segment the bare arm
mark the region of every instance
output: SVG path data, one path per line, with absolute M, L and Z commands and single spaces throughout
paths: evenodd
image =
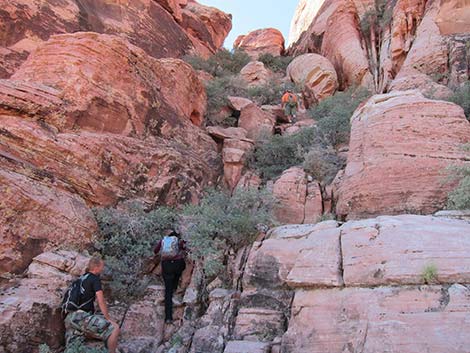
M 102 290 L 96 292 L 96 296 L 98 303 L 100 309 L 104 316 L 107 320 L 111 320 L 109 316 L 108 308 L 107 307 L 103 292 Z

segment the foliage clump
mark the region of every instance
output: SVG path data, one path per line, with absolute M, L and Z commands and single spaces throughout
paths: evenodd
M 465 84 L 457 88 L 454 92 L 448 99 L 449 101 L 461 106 L 464 110 L 464 112 L 468 120 L 470 120 L 470 81 L 467 81 Z
M 449 167 L 448 170 L 449 174 L 448 181 L 458 181 L 458 185 L 454 190 L 449 193 L 448 200 L 447 209 L 466 210 L 470 209 L 470 164 L 466 163 L 468 164 L 462 165 L 454 165 Z M 470 152 L 470 145 L 467 144 L 462 147 L 464 151 Z
M 207 59 L 201 57 L 188 55 L 182 58 L 196 70 L 201 70 L 206 72 L 215 77 L 224 77 L 240 73 L 241 69 L 249 63 L 251 59 L 246 52 L 238 49 L 233 51 L 229 51 L 225 49 L 221 49 L 216 53 Z
M 99 233 L 95 238 L 95 246 L 104 258 L 108 269 L 112 274 L 111 290 L 114 298 L 127 301 L 140 295 L 148 284 L 149 279 L 142 274 L 145 260 L 152 256 L 153 248 L 164 230 L 172 227 L 177 218 L 175 211 L 169 208 L 161 207 L 151 211 L 147 211 L 142 203 L 132 202 L 123 205 L 119 208 L 96 208 L 94 212 L 99 228 Z
M 95 246 L 104 257 L 112 278 L 110 285 L 114 299 L 125 301 L 138 297 L 149 283 L 150 277 L 142 274 L 147 261 L 153 257 L 153 249 L 165 229 L 174 228 L 182 230 L 182 235 L 188 243 L 191 258 L 199 263 L 207 276 L 217 276 L 223 269 L 225 256 L 230 251 L 236 251 L 240 248 L 251 243 L 256 235 L 258 224 L 273 224 L 272 210 L 274 202 L 267 192 L 253 189 L 241 190 L 231 195 L 221 190 L 210 189 L 198 205 L 189 205 L 180 210 L 161 207 L 148 211 L 139 203 L 130 203 L 117 208 L 103 208 L 94 210 L 99 227 L 99 233 L 95 238 Z
M 273 56 L 272 54 L 268 53 L 263 53 L 265 54 L 261 54 L 258 58 L 258 61 L 262 62 L 265 66 L 267 68 L 277 73 L 285 73 L 288 66 L 292 61 L 294 58 L 290 56 Z
M 258 224 L 272 225 L 273 221 L 272 213 L 274 201 L 267 191 L 254 189 L 238 190 L 232 196 L 228 193 L 221 190 L 210 189 L 199 204 L 187 206 L 183 211 L 184 220 L 190 225 L 184 234 L 191 250 L 191 257 L 196 261 L 202 264 L 206 276 L 211 277 L 220 274 L 223 269 L 225 255 L 230 251 L 235 251 L 253 242 L 257 232 Z
M 353 87 L 343 92 L 338 92 L 334 95 L 323 100 L 316 106 L 309 110 L 311 117 L 317 121 L 320 134 L 327 143 L 334 147 L 339 145 L 348 143 L 350 135 L 350 119 L 356 109 L 364 100 L 370 96 L 370 92 L 363 88 L 353 88 Z
M 437 282 L 438 276 L 438 270 L 436 265 L 434 264 L 429 264 L 424 267 L 422 274 L 422 280 L 427 284 L 432 284 Z

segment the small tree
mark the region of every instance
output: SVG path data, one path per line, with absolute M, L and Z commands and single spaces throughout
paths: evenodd
M 215 77 L 223 77 L 238 74 L 244 66 L 248 64 L 251 60 L 247 53 L 238 49 L 232 52 L 225 49 L 221 49 L 215 54 L 207 59 L 196 56 L 185 56 L 183 59 L 191 65 L 196 70 L 202 70 L 210 74 Z
M 370 92 L 362 88 L 351 88 L 343 92 L 338 92 L 334 95 L 323 100 L 316 106 L 309 110 L 311 117 L 318 121 L 318 127 L 325 141 L 333 146 L 337 146 L 349 142 L 350 132 L 350 121 L 351 117 L 361 102 L 370 96 Z
M 470 164 L 467 164 L 461 165 L 452 165 L 447 168 L 448 176 L 446 182 L 452 182 L 458 181 L 458 185 L 454 190 L 449 193 L 448 198 L 448 203 L 447 208 L 452 209 L 463 210 L 470 209 Z M 467 152 L 470 152 L 470 144 L 462 145 L 462 149 Z
M 454 92 L 448 99 L 449 101 L 459 105 L 464 109 L 464 112 L 468 120 L 470 120 L 470 82 L 467 81 L 465 84 L 457 88 Z
M 154 246 L 160 238 L 162 231 L 173 226 L 176 221 L 176 214 L 173 210 L 163 207 L 147 212 L 141 203 L 131 202 L 123 205 L 119 209 L 111 208 L 98 208 L 94 211 L 99 227 L 99 233 L 95 238 L 95 246 L 100 252 L 106 261 L 107 266 L 111 271 L 113 280 L 111 284 L 112 293 L 115 298 L 126 301 L 140 295 L 148 284 L 148 278 L 142 274 L 143 265 L 146 259 L 152 256 L 152 251 Z
M 236 251 L 242 247 L 251 243 L 256 235 L 258 223 L 272 225 L 272 218 L 273 199 L 267 192 L 254 189 L 239 190 L 232 196 L 221 190 L 210 189 L 199 204 L 187 206 L 184 210 L 184 221 L 190 224 L 185 235 L 192 258 L 203 265 L 206 276 L 211 277 L 218 275 L 223 270 L 224 258 L 228 250 Z
M 438 278 L 438 270 L 436 265 L 431 263 L 431 264 L 426 265 L 423 270 L 422 275 L 423 282 L 427 284 L 432 284 L 437 282 Z
M 265 66 L 266 67 L 275 72 L 285 73 L 288 65 L 291 63 L 294 58 L 290 56 L 273 56 L 272 54 L 268 53 L 263 53 L 265 54 L 261 54 L 258 58 L 258 61 L 262 62 Z

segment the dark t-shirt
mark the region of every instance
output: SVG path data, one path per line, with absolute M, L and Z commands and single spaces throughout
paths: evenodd
M 84 303 L 90 300 L 89 304 L 84 305 L 82 309 L 83 310 L 90 313 L 94 313 L 95 311 L 94 305 L 94 301 L 96 297 L 96 292 L 102 290 L 102 287 L 100 277 L 96 275 L 91 273 L 87 273 L 87 278 L 83 282 L 84 293 L 81 299 L 81 303 Z

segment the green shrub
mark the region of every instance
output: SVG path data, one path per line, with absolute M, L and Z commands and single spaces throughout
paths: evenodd
M 243 67 L 249 63 L 251 59 L 243 50 L 236 50 L 232 52 L 225 49 L 221 49 L 215 54 L 207 59 L 196 56 L 185 56 L 183 59 L 188 63 L 196 70 L 203 70 L 216 77 L 222 77 L 239 73 Z
M 274 179 L 287 169 L 293 166 L 299 165 L 303 163 L 306 153 L 315 145 L 320 143 L 319 137 L 315 127 L 303 129 L 294 134 L 285 136 L 277 135 L 270 137 L 266 140 L 261 140 L 257 142 L 254 151 L 250 157 L 248 163 L 251 168 L 258 171 L 264 180 Z
M 280 104 L 282 96 L 288 88 L 289 89 L 297 92 L 297 88 L 293 84 L 289 83 L 281 83 L 274 79 L 265 84 L 253 86 L 249 87 L 247 91 L 247 97 L 249 98 L 259 105 L 273 105 Z
M 463 108 L 466 116 L 469 121 L 470 119 L 470 82 L 467 81 L 465 84 L 456 89 L 452 95 L 448 99 L 449 101 L 459 105 Z
M 95 239 L 95 246 L 105 259 L 107 267 L 111 272 L 112 276 L 111 288 L 114 298 L 126 301 L 140 295 L 148 283 L 149 279 L 141 274 L 145 260 L 153 255 L 153 248 L 159 239 L 162 231 L 173 226 L 177 216 L 174 211 L 168 208 L 162 207 L 149 212 L 139 203 L 133 202 L 122 205 L 120 209 L 110 208 L 98 208 L 94 211 L 99 227 L 99 233 Z
M 262 54 L 258 57 L 258 61 L 262 62 L 267 68 L 275 72 L 285 73 L 288 65 L 292 62 L 293 58 L 294 57 L 286 56 L 273 56 L 272 54 L 267 53 L 263 54 Z
M 447 178 L 443 182 L 453 182 L 458 181 L 458 185 L 454 190 L 449 193 L 448 197 L 448 201 L 447 208 L 450 209 L 463 210 L 470 209 L 470 164 L 467 164 L 461 165 L 452 165 L 447 168 Z M 462 145 L 462 150 L 470 153 L 470 144 Z
M 305 155 L 303 165 L 304 170 L 311 175 L 318 181 L 324 184 L 328 184 L 332 182 L 335 177 L 340 169 L 344 168 L 344 161 L 339 158 L 335 151 L 329 148 L 324 148 L 320 146 L 315 146 Z
M 187 205 L 183 213 L 185 221 L 190 224 L 185 235 L 192 258 L 203 265 L 206 276 L 212 277 L 220 274 L 223 268 L 224 256 L 229 250 L 236 251 L 242 247 L 251 243 L 257 235 L 257 224 L 272 224 L 272 217 L 273 199 L 267 192 L 253 189 L 240 190 L 232 196 L 223 191 L 211 189 L 206 194 L 198 205 Z
M 437 266 L 434 264 L 429 264 L 424 267 L 422 274 L 422 280 L 427 284 L 432 284 L 437 282 L 438 272 Z
M 393 18 L 393 6 L 388 4 L 386 0 L 375 0 L 374 7 L 366 12 L 362 17 L 360 24 L 361 29 L 363 34 L 369 34 L 371 29 L 371 25 L 374 24 L 380 31 L 384 31 L 390 24 Z
M 216 78 L 206 83 L 206 90 L 208 99 L 207 116 L 208 125 L 218 125 L 235 126 L 236 121 L 221 122 L 217 120 L 219 114 L 223 107 L 227 106 L 228 102 L 227 97 L 230 96 L 242 97 L 249 98 L 248 89 L 245 82 L 239 78 L 226 76 L 227 77 L 222 77 Z
M 362 88 L 351 88 L 343 92 L 338 92 L 334 95 L 323 100 L 316 106 L 309 110 L 311 117 L 318 121 L 317 125 L 319 130 L 326 142 L 334 146 L 349 142 L 350 130 L 350 118 L 361 102 L 370 96 L 370 92 Z

